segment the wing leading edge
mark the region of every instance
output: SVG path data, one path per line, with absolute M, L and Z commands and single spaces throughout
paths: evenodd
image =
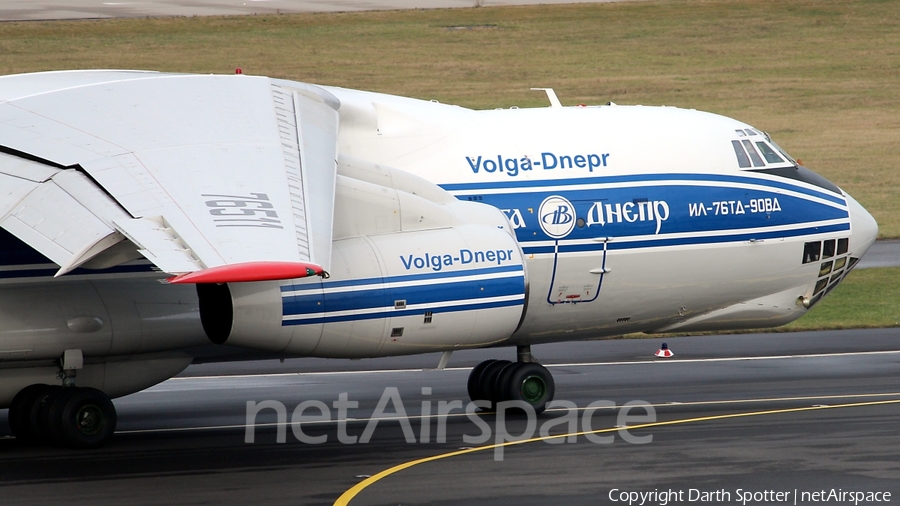
M 132 74 L 110 73 L 111 78 L 19 98 L 0 97 L 0 226 L 60 265 L 59 276 L 83 265 L 110 265 L 137 257 L 135 250 L 180 282 L 197 280 L 244 281 L 326 275 L 330 267 L 339 103 L 330 93 L 314 86 L 251 76 L 209 76 L 139 73 Z M 13 77 L 39 81 L 46 76 L 36 74 Z

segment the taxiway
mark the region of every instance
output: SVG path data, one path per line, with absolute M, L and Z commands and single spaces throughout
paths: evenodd
M 662 339 L 598 341 L 535 347 L 535 355 L 550 367 L 556 380 L 556 399 L 575 403 L 576 432 L 584 430 L 585 407 L 600 400 L 620 407 L 631 400 L 652 404 L 656 422 L 627 433 L 653 441 L 636 445 L 617 431 L 618 409 L 601 409 L 589 417 L 594 436 L 612 436 L 612 442 L 594 442 L 583 433 L 557 445 L 542 439 L 504 447 L 498 461 L 495 414 L 480 417 L 492 433 L 485 442 L 470 441 L 485 432 L 460 409 L 446 418 L 446 442 L 437 442 L 439 401 L 468 403 L 465 384 L 469 368 L 485 358 L 508 355 L 508 349 L 456 352 L 445 371 L 436 371 L 437 355 L 356 361 L 304 359 L 192 366 L 178 377 L 147 390 L 115 401 L 121 421 L 113 444 L 90 453 L 19 446 L 13 438 L 0 439 L 0 496 L 5 504 L 197 504 L 333 504 L 342 496 L 352 504 L 619 504 L 611 500 L 621 491 L 688 490 L 737 492 L 772 490 L 814 491 L 834 489 L 890 492 L 900 498 L 900 430 L 900 329 L 691 337 L 666 339 L 677 356 L 664 361 L 651 356 Z M 323 444 L 303 444 L 287 425 L 284 443 L 279 443 L 275 410 L 260 411 L 251 443 L 246 442 L 247 401 L 282 404 L 288 417 L 302 401 L 321 401 L 336 419 L 341 394 L 359 406 L 348 410 L 343 430 L 333 421 L 301 424 L 303 435 L 327 439 Z M 401 424 L 391 403 L 380 415 L 375 409 L 389 387 L 394 387 L 406 413 Z M 528 432 L 528 419 L 520 415 L 505 418 L 506 432 L 513 436 Z M 379 419 L 367 443 L 342 444 L 338 431 L 345 430 L 347 437 L 363 437 L 374 413 Z M 546 424 L 570 413 L 559 409 L 535 418 L 534 435 Z M 547 429 L 549 435 L 565 435 L 572 428 L 563 422 Z M 408 443 L 403 428 L 406 421 L 416 442 Z M 633 427 L 648 420 L 625 422 Z

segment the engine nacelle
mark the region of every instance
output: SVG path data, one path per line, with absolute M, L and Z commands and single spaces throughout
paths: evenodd
M 523 319 L 527 294 L 527 281 L 523 256 L 504 214 L 489 206 L 450 199 L 440 202 L 354 178 L 339 176 L 330 279 L 308 278 L 287 281 L 198 286 L 201 320 L 208 336 L 213 342 L 291 355 L 356 358 L 428 352 L 489 345 L 510 338 Z

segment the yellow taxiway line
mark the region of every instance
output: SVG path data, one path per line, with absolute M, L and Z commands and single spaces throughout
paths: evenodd
M 383 479 L 406 469 L 425 463 L 497 448 L 583 435 L 607 433 L 623 430 L 632 430 L 718 420 L 821 410 L 895 404 L 900 404 L 900 399 L 873 401 L 825 406 L 825 405 L 806 407 L 747 412 L 699 417 L 641 424 L 627 427 L 617 427 L 546 436 L 464 449 L 406 462 L 380 472 L 360 482 L 343 493 L 333 504 L 337 506 L 347 506 L 357 495 L 368 487 Z

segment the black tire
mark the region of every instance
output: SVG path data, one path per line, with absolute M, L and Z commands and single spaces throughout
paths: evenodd
M 39 444 L 48 444 L 52 442 L 49 429 L 49 420 L 48 416 L 50 407 L 58 394 L 63 388 L 58 385 L 49 385 L 38 397 L 32 406 L 30 413 L 30 424 L 34 443 Z
M 62 389 L 50 408 L 49 413 L 49 429 L 55 443 L 59 445 L 74 448 L 95 448 L 103 445 L 108 442 L 114 432 L 117 421 L 117 417 L 114 405 L 107 395 L 100 391 L 92 388 L 79 388 L 72 387 Z
M 495 389 L 497 378 L 501 371 L 512 362 L 505 360 L 497 360 L 484 368 L 479 378 L 479 400 L 486 400 L 491 403 L 490 410 L 494 409 L 494 401 L 498 396 Z
M 488 359 L 475 366 L 470 373 L 467 384 L 468 395 L 472 401 L 480 400 L 479 396 L 481 391 L 480 386 L 480 377 L 485 368 L 498 360 L 494 359 Z
M 539 364 L 533 363 L 521 363 L 510 375 L 506 388 L 507 400 L 523 401 L 532 405 L 536 413 L 541 413 L 546 409 L 546 405 L 552 400 L 555 393 L 555 383 L 551 374 L 546 368 Z
M 20 443 L 33 444 L 36 440 L 36 434 L 32 427 L 31 415 L 33 407 L 48 386 L 44 384 L 33 384 L 19 391 L 13 399 L 10 405 L 8 415 L 8 422 L 12 433 Z
M 494 404 L 505 401 L 510 400 L 508 386 L 513 373 L 522 365 L 518 362 L 512 362 L 499 371 L 495 381 L 493 389 L 494 398 L 490 399 Z

